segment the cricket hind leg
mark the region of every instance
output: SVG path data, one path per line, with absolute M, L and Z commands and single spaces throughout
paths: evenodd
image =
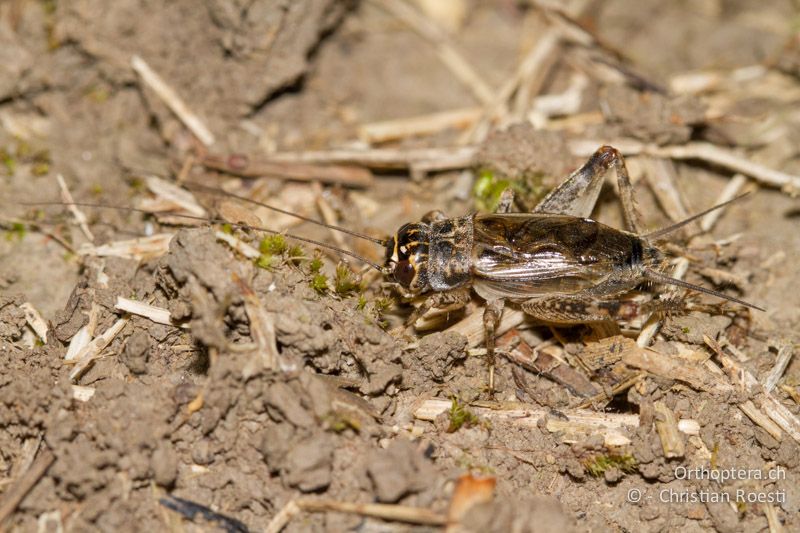
M 579 324 L 620 320 L 630 320 L 639 314 L 642 310 L 640 304 L 631 301 L 612 299 L 604 299 L 588 296 L 566 295 L 558 295 L 527 300 L 521 304 L 522 310 L 527 314 L 546 322 L 558 324 Z
M 505 301 L 502 299 L 487 300 L 483 314 L 483 318 L 485 342 L 487 353 L 487 359 L 489 370 L 489 393 L 494 394 L 495 352 L 495 340 L 496 332 L 504 307 Z
M 633 189 L 623 157 L 619 151 L 609 146 L 601 146 L 583 166 L 576 170 L 564 181 L 549 193 L 537 206 L 533 212 L 569 215 L 584 218 L 590 217 L 599 196 L 605 174 L 613 167 L 616 171 L 624 217 L 628 230 L 640 235 L 642 228 L 633 193 Z

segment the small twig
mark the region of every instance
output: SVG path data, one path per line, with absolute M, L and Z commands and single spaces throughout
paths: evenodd
M 331 184 L 337 184 L 350 187 L 370 187 L 374 182 L 374 177 L 368 169 L 353 165 L 312 164 L 302 162 L 282 161 L 273 161 L 266 158 L 253 158 L 243 155 L 232 155 L 227 157 L 218 155 L 208 155 L 201 160 L 201 164 L 205 167 L 245 178 L 256 178 L 270 177 L 300 181 L 319 181 Z
M 695 159 L 707 162 L 748 176 L 766 185 L 783 188 L 795 191 L 800 190 L 800 177 L 781 172 L 749 160 L 728 150 L 706 142 L 692 142 L 682 145 L 675 145 L 661 146 L 644 143 L 631 139 L 620 139 L 609 142 L 625 155 L 635 155 L 639 154 L 683 160 L 688 159 Z M 577 156 L 588 157 L 603 143 L 596 140 L 578 140 L 570 143 L 571 152 Z
M 541 420 L 545 420 L 547 430 L 551 432 L 602 434 L 605 438 L 607 443 L 616 446 L 629 443 L 629 439 L 619 432 L 626 427 L 638 427 L 640 423 L 639 415 L 633 414 L 602 413 L 581 409 L 575 409 L 560 411 L 567 419 L 552 416 L 552 410 L 535 406 L 516 403 L 512 405 L 497 404 L 494 409 L 488 405 L 470 407 L 474 414 L 493 423 L 504 422 L 520 427 L 538 428 Z M 414 413 L 414 417 L 420 420 L 433 421 L 441 414 L 450 411 L 452 404 L 452 400 L 430 399 L 422 402 Z M 683 419 L 678 422 L 678 429 L 682 432 L 690 435 L 699 433 L 699 424 L 693 419 Z
M 55 457 L 50 450 L 44 448 L 39 455 L 27 471 L 17 480 L 15 484 L 5 495 L 4 501 L 0 507 L 0 528 L 7 517 L 9 517 L 28 493 L 44 475 L 55 460 Z
M 774 366 L 764 378 L 762 382 L 767 393 L 772 392 L 785 371 L 794 353 L 794 347 L 791 343 L 787 343 L 779 348 L 778 354 Z
M 477 146 L 462 146 L 456 147 L 409 149 L 341 149 L 326 151 L 308 151 L 275 153 L 268 156 L 268 161 L 319 163 L 329 164 L 334 163 L 349 163 L 376 169 L 407 169 L 417 164 L 426 163 L 437 170 L 447 170 L 471 167 L 477 150 Z
M 137 54 L 131 57 L 131 66 L 148 86 L 153 90 L 197 138 L 207 147 L 213 145 L 215 141 L 214 136 L 197 115 L 192 112 L 186 104 L 170 86 Z
M 321 186 L 318 182 L 312 182 L 312 190 L 315 196 L 315 202 L 324 222 L 330 226 L 338 226 L 338 220 L 335 212 L 333 208 L 325 197 L 325 194 Z M 351 251 L 344 238 L 342 233 L 331 228 L 330 233 L 332 238 L 338 247 L 345 250 Z
M 278 533 L 288 524 L 291 519 L 302 511 L 311 512 L 342 512 L 386 520 L 414 524 L 438 526 L 447 525 L 448 517 L 424 508 L 392 504 L 360 503 L 347 502 L 325 499 L 298 498 L 290 501 L 275 515 L 266 528 L 266 533 Z
M 377 0 L 378 4 L 408 25 L 411 29 L 433 44 L 441 60 L 462 83 L 471 91 L 478 101 L 486 105 L 492 104 L 493 96 L 493 90 L 484 82 L 482 78 L 462 55 L 457 51 L 450 38 L 438 25 L 418 12 L 402 0 Z
M 76 355 L 77 363 L 70 373 L 69 377 L 71 381 L 76 381 L 89 367 L 93 362 L 108 345 L 125 326 L 129 321 L 128 317 L 119 319 L 101 335 L 96 338 L 91 342 L 80 352 Z
M 254 247 L 229 234 L 216 230 L 214 234 L 217 239 L 222 241 L 229 245 L 234 250 L 248 259 L 255 260 L 261 257 L 261 253 Z
M 482 108 L 472 107 L 434 113 L 425 115 L 365 124 L 359 128 L 359 138 L 366 143 L 370 144 L 398 140 L 410 137 L 434 134 L 450 128 L 463 128 L 476 122 L 481 116 L 483 112 Z
M 683 439 L 680 435 L 678 425 L 673 411 L 662 401 L 656 401 L 654 404 L 655 416 L 655 426 L 661 442 L 664 455 L 666 459 L 683 457 L 685 453 L 685 445 Z
M 56 178 L 60 188 L 62 200 L 72 214 L 79 226 L 81 230 L 90 242 L 94 242 L 94 237 L 88 226 L 88 220 L 84 213 L 75 205 L 74 200 L 70 192 L 62 175 L 57 173 Z
M 757 404 L 750 400 L 739 406 L 754 422 L 760 425 L 778 440 L 782 438 L 781 429 L 787 433 L 798 442 L 800 442 L 800 420 L 776 398 L 770 392 L 763 389 L 758 381 L 749 371 L 736 361 L 724 353 L 718 343 L 706 336 L 703 341 L 714 350 L 723 366 L 727 369 L 732 380 L 737 380 L 739 384 L 752 394 Z M 779 428 L 776 435 L 775 428 L 766 423 L 759 417 L 763 414 Z

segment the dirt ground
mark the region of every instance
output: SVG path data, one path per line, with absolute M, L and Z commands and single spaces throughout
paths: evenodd
M 791 356 L 800 340 L 800 202 L 800 5 L 791 0 L 670 2 L 606 0 L 557 3 L 561 13 L 538 1 L 260 0 L 102 1 L 9 0 L 0 3 L 0 201 L 0 531 L 222 530 L 313 531 L 797 531 L 800 525 L 800 359 Z M 657 229 L 749 190 L 703 232 L 696 223 L 676 233 L 667 249 L 690 259 L 686 280 L 762 306 L 764 313 L 694 293 L 662 322 L 647 349 L 636 346 L 646 315 L 618 325 L 553 327 L 529 319 L 501 328 L 494 394 L 489 393 L 478 296 L 464 310 L 428 315 L 404 332 L 414 302 L 404 302 L 358 259 L 337 267 L 338 254 L 240 228 L 130 211 L 84 207 L 84 230 L 65 207 L 21 203 L 62 201 L 57 174 L 77 201 L 154 212 L 187 205 L 164 192 L 164 181 L 204 183 L 382 239 L 434 208 L 453 216 L 490 208 L 505 185 L 515 187 L 518 209 L 528 209 L 603 143 L 617 146 L 626 158 L 646 228 Z M 196 189 L 192 196 L 211 217 L 266 226 L 339 246 L 382 264 L 381 246 Z M 133 55 L 144 59 L 214 136 L 204 141 L 132 65 Z M 167 247 L 122 257 L 102 245 L 163 233 L 173 234 Z M 623 223 L 612 175 L 594 214 L 616 228 Z M 156 321 L 118 309 L 119 297 L 155 306 L 170 317 Z M 392 122 L 389 137 L 378 138 L 376 123 L 424 116 L 423 126 Z M 237 177 L 250 163 L 268 177 Z M 646 286 L 636 298 L 646 299 L 665 287 Z M 64 358 L 84 338 L 77 362 Z M 81 359 L 94 345 L 98 357 Z

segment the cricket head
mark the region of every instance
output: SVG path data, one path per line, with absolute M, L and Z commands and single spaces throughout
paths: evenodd
M 386 242 L 385 270 L 390 274 L 398 284 L 413 294 L 418 294 L 426 291 L 429 287 L 427 275 L 428 255 L 430 236 L 430 227 L 427 223 L 418 222 L 405 224 L 390 238 Z

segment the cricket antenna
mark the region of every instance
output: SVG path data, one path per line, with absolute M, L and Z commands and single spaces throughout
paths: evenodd
M 658 239 L 681 228 L 713 211 L 717 210 L 730 204 L 736 202 L 749 195 L 751 193 L 747 192 L 730 200 L 712 207 L 706 210 L 691 216 L 670 226 L 664 228 L 647 234 L 643 236 L 645 239 L 652 240 Z
M 239 200 L 245 202 L 263 207 L 270 210 L 283 214 L 333 230 L 337 231 L 378 244 L 385 247 L 388 241 L 371 237 L 367 235 L 344 228 L 328 224 L 293 212 L 269 205 L 253 199 L 216 188 L 193 182 L 185 182 L 184 185 L 191 190 L 198 190 L 218 194 L 222 194 Z
M 765 309 L 737 298 L 726 295 L 720 292 L 674 278 L 653 270 L 645 269 L 644 274 L 645 278 L 651 281 L 663 284 L 673 285 L 707 294 L 764 312 L 766 311 Z
M 212 224 L 227 224 L 233 227 L 263 232 L 277 235 L 281 235 L 286 238 L 322 247 L 343 255 L 351 257 L 363 262 L 382 273 L 385 273 L 385 269 L 376 263 L 360 255 L 345 249 L 305 237 L 286 233 L 262 227 L 240 223 L 230 222 L 226 220 L 217 218 L 217 219 L 193 215 L 185 214 L 170 213 L 169 216 L 181 218 L 189 220 L 196 220 L 206 222 Z M 109 209 L 132 212 L 136 212 L 153 215 L 153 212 L 143 209 L 126 206 L 118 206 L 103 204 L 80 202 L 19 202 L 20 205 L 37 206 L 46 206 L 50 205 L 67 206 L 73 205 L 77 206 L 104 209 Z

